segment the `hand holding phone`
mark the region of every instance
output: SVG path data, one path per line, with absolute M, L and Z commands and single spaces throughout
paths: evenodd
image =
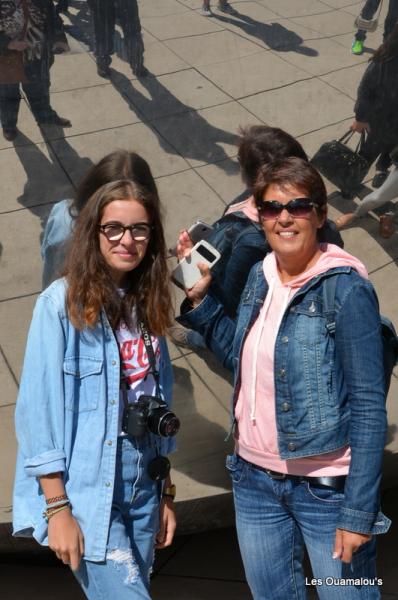
M 182 259 L 172 271 L 172 278 L 175 284 L 184 289 L 190 289 L 201 279 L 202 275 L 198 267 L 200 263 L 207 265 L 211 269 L 221 257 L 220 253 L 210 244 L 204 240 L 202 240 L 193 247 L 190 255 Z

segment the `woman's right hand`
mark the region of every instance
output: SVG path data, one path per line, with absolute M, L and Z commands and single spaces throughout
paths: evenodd
M 352 124 L 351 123 L 350 129 L 356 132 L 361 133 L 364 131 L 370 132 L 370 128 L 369 123 L 365 122 L 357 121 L 355 118 Z
M 84 541 L 82 533 L 78 523 L 68 508 L 59 512 L 49 519 L 48 528 L 48 534 L 49 546 L 55 553 L 58 558 L 65 564 L 70 565 L 72 570 L 77 570 L 84 552 Z
M 22 52 L 23 51 L 27 49 L 29 45 L 26 41 L 18 40 L 13 40 L 8 44 L 7 48 L 10 50 L 14 50 Z
M 211 279 L 212 279 L 209 267 L 204 263 L 198 263 L 198 268 L 200 271 L 202 276 L 193 287 L 189 289 L 185 289 L 185 294 L 190 301 L 193 307 L 198 306 L 206 295 L 211 283 Z M 179 261 L 189 256 L 194 245 L 187 231 L 183 229 L 180 233 L 176 248 L 177 252 L 177 256 Z

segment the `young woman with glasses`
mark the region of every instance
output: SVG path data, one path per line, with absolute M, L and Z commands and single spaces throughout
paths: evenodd
M 79 184 L 73 198 L 61 200 L 53 206 L 46 223 L 41 246 L 41 253 L 43 261 L 43 289 L 49 285 L 53 280 L 59 277 L 63 271 L 65 258 L 76 218 L 91 196 L 102 186 L 110 182 L 122 179 L 130 179 L 146 189 L 153 194 L 157 196 L 157 188 L 148 163 L 137 153 L 124 150 L 117 150 L 108 154 L 90 168 Z
M 130 180 L 120 180 L 103 185 L 89 198 L 77 217 L 63 278 L 55 281 L 40 295 L 35 308 L 29 334 L 16 411 L 16 429 L 19 446 L 14 497 L 14 535 L 31 535 L 40 543 L 49 546 L 64 563 L 70 565 L 88 599 L 149 599 L 149 576 L 155 548 L 170 545 L 175 529 L 173 499 L 175 490 L 171 483 L 167 454 L 174 449 L 173 437 L 179 426 L 178 420 L 170 410 L 172 377 L 171 366 L 164 335 L 171 321 L 171 304 L 166 263 L 166 251 L 157 192 Z
M 235 453 L 227 458 L 227 467 L 232 477 L 238 537 L 247 579 L 255 600 L 305 600 L 309 584 L 316 587 L 318 595 L 323 600 L 340 600 L 344 584 L 344 599 L 381 598 L 375 567 L 375 535 L 388 530 L 389 522 L 379 510 L 379 488 L 386 427 L 383 356 L 377 299 L 364 267 L 357 259 L 338 247 L 318 241 L 327 213 L 325 185 L 317 172 L 308 162 L 298 158 L 288 158 L 261 169 L 254 190 L 254 197 L 263 229 L 272 252 L 252 268 L 240 302 L 236 319 L 230 319 L 209 289 L 211 278 L 209 270 L 202 264 L 202 279 L 186 293 L 180 321 L 200 332 L 221 361 L 235 373 L 232 420 L 235 439 Z M 313 570 L 313 580 L 305 578 L 302 565 L 305 546 Z M 328 305 L 327 290 L 335 282 L 333 308 Z M 184 240 L 180 239 L 179 256 L 185 255 Z

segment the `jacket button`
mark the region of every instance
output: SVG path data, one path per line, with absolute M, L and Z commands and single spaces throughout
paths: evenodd
M 107 440 L 107 444 L 108 446 L 112 446 L 112 440 Z
M 281 370 L 280 368 L 279 374 L 282 378 L 285 377 L 286 372 L 284 368 L 282 368 Z
M 111 483 L 110 482 L 106 482 L 105 485 L 106 487 L 110 487 L 111 485 Z
M 294 306 L 290 308 L 290 312 L 293 313 L 295 312 L 295 307 Z
M 116 400 L 112 399 L 110 402 L 111 405 L 115 405 L 116 404 Z
M 116 365 L 116 361 L 114 360 L 113 359 L 111 364 L 114 366 Z
M 282 409 L 282 411 L 286 412 L 290 410 L 290 404 L 286 402 L 284 402 L 281 407 Z
M 288 450 L 292 452 L 294 452 L 296 449 L 296 445 L 293 443 L 289 443 L 288 446 Z
M 289 339 L 288 336 L 283 336 L 282 338 L 282 342 L 284 343 L 288 343 Z

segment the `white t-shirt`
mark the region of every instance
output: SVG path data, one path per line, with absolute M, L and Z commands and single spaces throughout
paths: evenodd
M 156 391 L 156 383 L 152 373 L 150 364 L 145 345 L 139 328 L 135 324 L 131 329 L 122 321 L 119 326 L 115 331 L 116 340 L 118 344 L 121 361 L 121 373 L 128 386 L 127 394 L 129 403 L 137 402 L 141 395 L 155 395 Z M 156 369 L 159 370 L 159 365 L 160 347 L 158 338 L 151 336 L 152 344 L 156 360 Z M 124 407 L 122 392 L 120 390 L 119 415 L 119 435 L 125 435 L 121 429 L 121 425 Z

